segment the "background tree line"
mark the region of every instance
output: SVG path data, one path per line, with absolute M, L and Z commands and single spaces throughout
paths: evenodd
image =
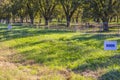
M 11 18 L 13 23 L 16 22 L 16 19 L 20 19 L 20 23 L 22 23 L 26 20 L 27 23 L 29 19 L 30 20 L 30 24 L 34 24 L 35 19 L 39 19 L 39 24 L 43 18 L 44 20 L 45 25 L 48 25 L 51 20 L 53 19 L 57 19 L 58 21 L 59 22 L 63 20 L 64 18 L 66 21 L 66 26 L 69 27 L 70 27 L 70 25 L 71 21 L 75 21 L 77 23 L 80 21 L 78 20 L 87 21 L 91 20 L 97 22 L 102 22 L 104 27 L 103 28 L 104 31 L 108 31 L 109 30 L 108 23 L 114 19 L 116 19 L 117 22 L 119 22 L 120 16 L 120 1 L 118 0 L 0 0 L 1 1 L 0 6 L 0 20 L 4 20 L 7 22 L 5 23 L 10 23 Z

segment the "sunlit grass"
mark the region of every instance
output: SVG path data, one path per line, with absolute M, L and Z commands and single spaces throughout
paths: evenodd
M 12 55 L 12 57 L 10 61 L 13 62 L 23 64 L 27 62 L 28 61 L 32 60 L 34 61 L 34 64 L 40 64 L 38 65 L 46 66 L 54 71 L 54 70 L 69 69 L 72 76 L 71 77 L 70 76 L 71 80 L 92 80 L 94 79 L 89 77 L 92 77 L 88 75 L 86 78 L 84 74 L 83 76 L 82 73 L 87 71 L 88 70 L 98 73 L 98 75 L 93 74 L 91 75 L 98 76 L 96 77 L 100 80 L 110 80 L 106 78 L 108 74 L 109 76 L 109 72 L 113 74 L 119 73 L 120 69 L 119 65 L 120 61 L 119 59 L 120 57 L 120 49 L 119 43 L 120 39 L 118 36 L 114 35 L 106 35 L 88 34 L 82 34 L 79 32 L 75 32 L 63 30 L 52 30 L 36 29 L 34 28 L 14 26 L 12 30 L 10 31 L 7 30 L 6 26 L 2 26 L 0 29 L 1 29 L 0 34 L 0 43 L 1 43 L 0 47 L 1 51 L 2 49 L 8 47 L 11 51 L 11 49 L 15 50 L 15 55 Z M 104 51 L 104 45 L 103 47 L 104 40 L 117 40 L 118 42 L 118 50 L 116 51 Z M 53 74 L 53 77 L 52 75 L 46 74 L 41 77 L 41 79 L 46 80 L 46 79 L 51 80 L 63 80 L 66 78 L 60 74 L 59 75 Z M 31 74 L 37 74 L 38 72 L 36 68 L 35 71 L 32 67 L 29 69 L 32 69 Z M 114 79 L 111 80 L 115 80 L 118 79 L 114 77 L 119 77 L 119 75 L 114 76 L 110 76 Z M 33 63 L 29 62 L 27 65 L 33 64 Z M 100 75 L 99 70 L 103 71 Z M 27 68 L 24 65 L 22 69 Z M 117 66 L 117 71 L 114 72 L 114 68 L 115 69 L 115 71 Z M 110 71 L 112 70 L 113 72 Z M 102 75 L 103 73 L 103 77 Z

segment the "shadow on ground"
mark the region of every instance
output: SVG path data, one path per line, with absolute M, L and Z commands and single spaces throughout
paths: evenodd
M 110 71 L 104 74 L 100 77 L 99 78 L 98 80 L 120 80 L 120 71 L 118 70 L 113 70 L 111 71 Z
M 73 69 L 73 71 L 78 71 L 83 72 L 87 70 L 90 70 L 95 71 L 99 69 L 106 68 L 113 65 L 119 65 L 120 67 L 120 61 L 119 57 L 120 59 L 120 55 L 115 55 L 113 56 L 101 57 L 94 59 L 88 59 L 87 58 L 86 63 L 76 67 L 76 68 Z
M 8 28 L 2 27 L 0 29 L 0 36 L 1 34 L 0 38 L 0 42 L 13 39 L 20 38 L 28 37 L 41 35 L 48 34 L 63 34 L 72 32 L 73 31 L 61 30 L 56 30 L 42 29 L 38 29 L 26 27 L 18 26 L 16 27 L 15 27 L 11 30 L 6 29 Z

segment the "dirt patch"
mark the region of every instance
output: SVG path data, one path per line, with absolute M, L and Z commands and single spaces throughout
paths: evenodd
M 0 60 L 0 67 L 3 69 L 17 69 L 17 66 L 15 64 L 7 62 L 2 62 L 4 61 L 1 62 Z
M 26 65 L 33 65 L 37 63 L 33 60 L 27 60 L 21 64 L 25 66 Z
M 66 80 L 70 80 L 72 78 L 71 71 L 67 70 L 63 70 L 59 71 L 59 73 L 60 74 L 65 77 Z
M 16 53 L 17 52 L 13 49 L 8 48 L 10 47 L 3 47 L 5 48 L 0 48 L 0 61 L 8 61 L 8 56 L 9 56 Z
M 7 58 L 0 56 L 0 61 L 7 61 Z
M 15 63 L 10 63 L 10 62 L 0 62 L 0 71 L 2 71 L 2 75 L 1 76 L 3 76 L 3 77 L 6 76 L 7 79 L 11 79 L 12 80 L 12 79 L 15 79 L 15 80 L 38 80 L 39 79 L 39 76 L 30 74 L 30 72 L 31 70 L 28 69 L 25 69 L 25 70 L 21 70 L 19 68 L 20 65 L 18 66 L 18 64 L 15 64 Z M 23 66 L 21 65 L 21 66 Z M 10 75 L 8 76 L 8 75 Z M 11 76 L 9 77 L 9 76 Z

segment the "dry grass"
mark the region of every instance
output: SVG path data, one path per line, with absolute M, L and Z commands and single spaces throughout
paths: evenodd
M 16 55 L 16 51 L 15 50 L 8 47 L 2 47 L 4 48 L 0 48 L 0 75 L 1 73 L 0 78 L 0 80 L 9 80 L 7 79 L 12 80 L 70 80 L 72 79 L 72 75 L 76 75 L 74 73 L 66 69 L 58 69 L 60 70 L 56 69 L 56 70 L 49 68 L 48 67 L 41 64 L 41 65 L 37 63 L 36 64 L 34 60 L 27 60 L 24 62 L 16 63 L 12 61 L 15 61 L 15 59 L 21 60 L 22 56 L 20 55 L 14 56 Z

